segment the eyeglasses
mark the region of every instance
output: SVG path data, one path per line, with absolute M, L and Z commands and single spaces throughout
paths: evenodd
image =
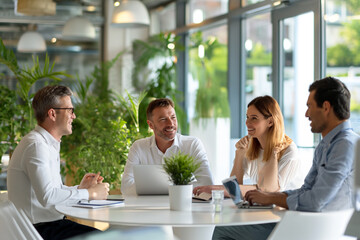
M 70 110 L 71 114 L 74 114 L 74 108 L 54 108 L 52 109 L 65 110 Z

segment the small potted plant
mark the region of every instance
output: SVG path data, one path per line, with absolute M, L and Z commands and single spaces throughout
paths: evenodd
M 200 167 L 200 163 L 196 162 L 195 158 L 186 154 L 179 152 L 172 156 L 164 159 L 164 163 L 163 167 L 165 171 L 169 176 L 170 181 L 174 184 L 169 186 L 169 191 L 170 209 L 180 211 L 191 211 L 192 195 L 192 191 L 193 187 L 190 183 L 196 178 L 194 174 L 199 167 Z

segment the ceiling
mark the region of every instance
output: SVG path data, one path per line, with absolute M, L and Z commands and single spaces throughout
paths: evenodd
M 15 46 L 22 33 L 29 30 L 35 30 L 41 34 L 42 34 L 46 41 L 50 41 L 54 37 L 58 38 L 61 37 L 62 30 L 65 23 L 70 17 L 80 15 L 86 16 L 94 25 L 97 29 L 97 35 L 100 31 L 100 27 L 103 23 L 102 9 L 103 7 L 103 1 L 114 1 L 112 0 L 53 0 L 56 4 L 56 15 L 52 16 L 23 16 L 15 15 L 14 6 L 14 0 L 1 0 L 0 9 L 0 37 L 7 46 Z M 141 0 L 146 5 L 148 9 L 153 9 L 174 1 L 175 0 Z

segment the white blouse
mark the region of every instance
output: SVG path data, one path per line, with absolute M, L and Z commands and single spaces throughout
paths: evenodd
M 299 188 L 303 184 L 303 180 L 298 177 L 300 175 L 301 163 L 297 155 L 297 149 L 296 145 L 293 141 L 287 149 L 286 149 L 278 163 L 278 176 L 280 188 L 280 192 L 281 191 Z M 260 149 L 259 157 L 256 159 L 251 161 L 246 158 L 244 159 L 243 164 L 244 174 L 244 178 L 248 178 L 254 183 L 258 183 L 258 178 L 259 172 L 266 163 L 262 161 L 263 159 L 263 155 L 264 151 Z

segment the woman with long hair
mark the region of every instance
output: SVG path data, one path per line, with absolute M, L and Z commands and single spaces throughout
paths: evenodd
M 302 183 L 297 181 L 296 176 L 300 167 L 299 160 L 297 156 L 297 149 L 296 145 L 285 133 L 283 117 L 279 106 L 276 100 L 269 96 L 261 96 L 252 100 L 248 105 L 246 117 L 246 124 L 248 131 L 248 135 L 239 140 L 236 144 L 236 152 L 233 167 L 230 176 L 235 175 L 239 184 L 243 184 L 244 177 L 249 178 L 252 182 L 256 183 L 259 189 L 272 192 L 285 190 L 299 187 Z M 214 185 L 210 186 L 201 186 L 194 188 L 193 193 L 197 195 L 203 192 L 211 193 L 212 189 L 224 189 L 223 185 Z

